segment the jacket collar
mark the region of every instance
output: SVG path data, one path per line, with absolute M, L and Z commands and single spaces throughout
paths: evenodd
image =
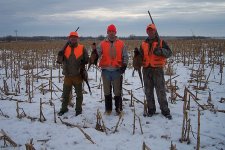
M 110 41 L 108 37 L 108 35 L 105 39 L 105 41 L 110 42 L 112 42 L 112 41 Z M 113 42 L 115 42 L 115 41 L 119 40 L 118 39 L 117 35 L 115 39 Z
M 157 42 L 157 38 L 156 37 L 152 39 L 151 40 L 148 36 L 145 40 L 146 44 L 147 43 Z

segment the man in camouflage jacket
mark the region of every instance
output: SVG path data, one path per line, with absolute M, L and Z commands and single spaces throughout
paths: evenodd
M 163 69 L 166 63 L 166 59 L 170 57 L 172 55 L 172 51 L 164 40 L 159 40 L 157 36 L 156 35 L 156 28 L 154 24 L 149 24 L 146 29 L 146 34 L 147 32 L 148 36 L 146 40 L 142 42 L 139 52 L 140 52 L 140 57 L 142 57 L 143 75 L 144 84 L 146 97 L 147 101 L 147 105 L 148 111 L 146 115 L 150 117 L 156 113 L 155 99 L 154 94 L 154 88 L 156 91 L 156 93 L 162 114 L 168 119 L 172 119 L 172 117 L 170 113 L 170 109 L 168 108 L 168 104 L 166 96 L 165 82 L 164 75 L 164 71 Z
M 65 76 L 63 86 L 63 98 L 62 105 L 60 111 L 57 115 L 62 115 L 68 111 L 67 104 L 68 106 L 70 94 L 73 86 L 75 87 L 76 97 L 76 106 L 75 110 L 76 112 L 76 116 L 82 113 L 82 105 L 83 99 L 82 86 L 83 78 L 82 78 L 85 73 L 85 66 L 88 62 L 89 57 L 87 52 L 84 46 L 83 45 L 78 43 L 78 37 L 79 37 L 77 32 L 71 32 L 69 36 L 69 41 L 67 46 L 61 51 L 60 51 L 58 55 L 63 57 L 63 62 L 62 60 L 63 66 L 63 75 Z

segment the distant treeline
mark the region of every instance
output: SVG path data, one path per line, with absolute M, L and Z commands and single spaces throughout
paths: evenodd
M 34 36 L 30 37 L 22 36 L 17 36 L 19 37 L 8 35 L 10 36 L 0 37 L 0 41 L 10 42 L 13 41 L 42 41 L 59 40 L 65 40 L 68 38 L 64 36 L 60 37 L 56 36 L 57 37 L 45 36 Z M 207 39 L 212 37 L 196 36 L 162 36 L 163 39 Z M 120 39 L 129 40 L 143 40 L 147 38 L 147 36 L 139 36 L 131 35 L 127 37 L 119 37 Z M 89 39 L 94 40 L 92 39 L 98 40 L 102 40 L 106 37 L 105 36 L 101 35 L 97 37 L 90 37 L 92 36 L 86 37 L 80 37 L 80 40 L 84 40 Z

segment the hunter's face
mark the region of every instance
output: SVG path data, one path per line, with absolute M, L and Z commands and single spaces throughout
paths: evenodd
M 116 32 L 114 31 L 109 31 L 107 32 L 109 39 L 114 39 L 116 36 Z
M 75 36 L 71 36 L 70 38 L 70 42 L 73 44 L 77 43 L 78 39 L 79 38 Z
M 147 31 L 148 37 L 151 38 L 155 38 L 156 32 L 157 31 L 151 28 L 150 27 Z

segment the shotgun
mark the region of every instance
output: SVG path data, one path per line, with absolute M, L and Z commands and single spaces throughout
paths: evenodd
M 159 49 L 160 45 L 160 38 L 156 27 L 156 37 L 158 41 L 158 44 L 157 46 Z M 150 17 L 152 24 L 154 24 L 156 26 L 151 15 L 149 10 L 148 9 L 148 13 Z

